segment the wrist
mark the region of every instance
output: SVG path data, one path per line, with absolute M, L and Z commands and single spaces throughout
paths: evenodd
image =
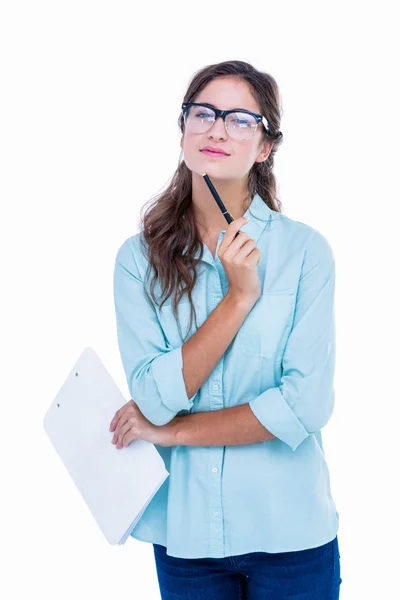
M 163 447 L 168 447 L 173 446 L 178 444 L 176 440 L 177 436 L 177 424 L 180 418 L 179 416 L 176 416 L 168 423 L 164 425 L 156 428 L 160 430 L 160 440 L 159 445 Z
M 225 301 L 233 306 L 236 310 L 241 311 L 248 313 L 253 307 L 257 300 L 257 298 L 253 298 L 245 297 L 240 295 L 236 295 L 228 290 L 228 291 L 224 298 Z

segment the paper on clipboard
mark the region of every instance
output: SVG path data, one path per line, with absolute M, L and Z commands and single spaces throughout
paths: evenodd
M 113 435 L 109 430 L 110 423 L 117 410 L 127 402 L 93 348 L 87 346 L 78 359 L 45 415 L 43 422 L 45 431 L 104 535 L 110 544 L 124 544 L 150 502 L 169 474 L 162 458 L 153 444 L 144 440 L 134 440 L 128 447 L 117 449 L 111 442 Z

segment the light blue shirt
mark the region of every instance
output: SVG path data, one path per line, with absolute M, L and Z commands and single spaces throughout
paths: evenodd
M 185 558 L 222 557 L 260 551 L 274 553 L 314 548 L 330 541 L 337 535 L 339 516 L 331 494 L 329 473 L 320 433 L 331 417 L 334 405 L 335 333 L 334 301 L 335 263 L 331 246 L 318 230 L 270 209 L 257 193 L 245 214 L 251 221 L 241 227 L 256 243 L 262 254 L 258 268 L 261 284 L 261 295 L 211 374 L 194 396 L 188 399 L 183 377 L 182 340 L 172 312 L 172 295 L 161 311 L 144 293 L 144 279 L 148 263 L 140 243 L 140 233 L 126 239 L 117 252 L 114 274 L 114 291 L 118 344 L 130 394 L 146 418 L 157 426 L 169 423 L 177 414 L 211 411 L 248 403 L 255 416 L 277 439 L 240 446 L 156 446 L 170 474 L 150 503 L 131 534 L 134 539 L 166 546 L 168 555 Z M 228 281 L 217 253 L 226 230 L 219 234 L 215 258 L 205 244 L 202 262 L 198 266 L 198 279 L 193 294 L 199 328 L 227 293 Z M 184 337 L 189 323 L 190 305 L 185 295 L 178 307 Z M 188 338 L 197 330 L 194 322 Z

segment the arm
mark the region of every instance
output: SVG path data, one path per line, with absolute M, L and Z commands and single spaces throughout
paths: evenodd
M 118 343 L 130 394 L 144 416 L 154 425 L 161 426 L 170 422 L 180 411 L 191 409 L 199 389 L 209 376 L 236 334 L 254 304 L 236 302 L 228 293 L 222 300 L 199 329 L 185 344 L 173 349 L 166 340 L 159 322 L 155 308 L 146 295 L 144 289 L 144 284 L 135 259 L 133 241 L 130 237 L 121 245 L 116 257 L 114 271 L 114 298 Z
M 255 416 L 247 403 L 241 405 L 208 412 L 200 412 L 176 417 L 163 428 L 165 436 L 162 445 L 167 446 L 181 445 L 186 446 L 227 446 L 252 444 L 272 439 L 276 437 L 266 429 Z
M 203 324 L 182 346 L 183 364 L 183 373 L 188 396 L 196 393 L 207 379 L 221 358 L 243 323 L 254 302 L 238 301 L 230 295 L 229 291 Z
M 282 375 L 278 386 L 268 389 L 249 401 L 249 405 L 254 414 L 265 427 L 294 451 L 308 435 L 318 431 L 326 425 L 333 412 L 335 393 L 334 388 L 335 354 L 336 349 L 334 296 L 335 292 L 335 262 L 332 250 L 326 238 L 315 229 L 305 251 L 298 287 L 293 325 L 287 342 L 282 360 Z
M 325 238 L 317 232 L 313 237 L 306 251 L 299 283 L 293 324 L 282 361 L 283 370 L 279 386 L 268 389 L 246 404 L 215 411 L 179 416 L 164 429 L 166 445 L 186 445 L 213 446 L 250 444 L 278 438 L 290 446 L 294 450 L 309 434 L 319 430 L 327 423 L 333 411 L 334 397 L 333 381 L 335 364 L 335 335 L 334 312 L 335 267 L 333 254 Z

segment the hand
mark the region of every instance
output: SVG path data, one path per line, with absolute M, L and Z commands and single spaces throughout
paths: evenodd
M 113 445 L 115 443 L 117 449 L 128 446 L 133 440 L 145 440 L 161 446 L 165 445 L 166 439 L 165 432 L 165 428 L 156 426 L 144 417 L 136 403 L 131 399 L 117 411 L 110 425 L 110 432 L 115 431 L 112 440 Z
M 246 222 L 245 217 L 240 217 L 229 224 L 219 248 L 218 255 L 228 279 L 229 283 L 229 294 L 241 300 L 248 300 L 255 303 L 261 294 L 261 288 L 260 279 L 258 275 L 257 267 L 261 254 L 260 250 L 256 246 L 256 242 L 243 231 L 236 236 L 239 230 Z

